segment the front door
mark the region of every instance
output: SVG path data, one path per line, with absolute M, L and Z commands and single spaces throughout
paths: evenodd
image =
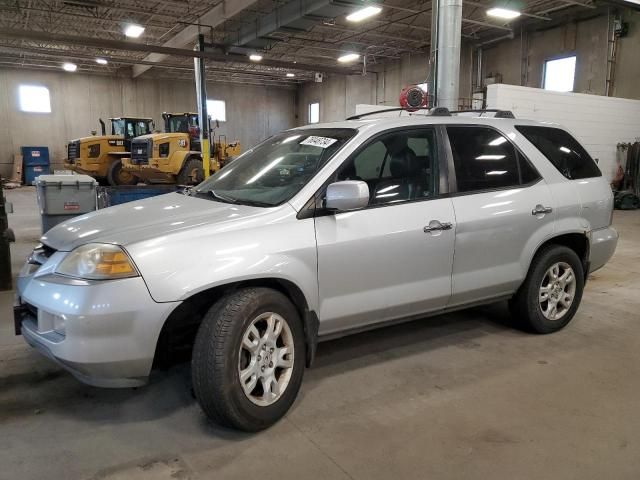
M 448 302 L 451 292 L 451 273 L 455 232 L 455 220 L 451 199 L 439 197 L 439 171 L 435 129 L 422 128 L 395 131 L 373 138 L 343 164 L 333 180 L 362 180 L 368 184 L 370 193 L 369 206 L 362 210 L 317 216 L 315 220 L 318 255 L 318 275 L 320 299 L 320 334 L 324 335 L 442 309 Z

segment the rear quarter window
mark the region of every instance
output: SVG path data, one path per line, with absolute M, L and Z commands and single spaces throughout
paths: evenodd
M 529 141 L 568 179 L 580 179 L 598 177 L 603 175 L 595 162 L 577 140 L 564 130 L 557 128 L 538 126 L 516 126 L 515 128 Z

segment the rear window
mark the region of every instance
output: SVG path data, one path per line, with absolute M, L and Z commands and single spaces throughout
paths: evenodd
M 567 132 L 561 129 L 548 127 L 536 126 L 516 126 L 515 128 L 521 133 L 568 179 L 580 179 L 598 177 L 602 175 L 597 165 L 583 147 Z

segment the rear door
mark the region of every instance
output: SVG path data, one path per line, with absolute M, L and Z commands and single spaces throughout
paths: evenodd
M 370 193 L 369 207 L 361 210 L 331 214 L 327 212 L 315 218 L 318 254 L 318 273 L 320 304 L 320 334 L 324 335 L 445 308 L 451 293 L 451 271 L 455 233 L 455 220 L 451 199 L 439 195 L 439 160 L 445 156 L 439 154 L 436 128 L 414 128 L 394 131 L 371 139 L 339 168 L 331 181 L 362 180 L 368 184 Z
M 556 205 L 544 180 L 525 157 L 512 143 L 508 135 L 488 126 L 447 126 L 451 152 L 453 177 L 457 191 L 452 197 L 457 223 L 450 306 L 462 305 L 510 294 L 516 290 L 526 275 L 532 252 L 553 232 Z

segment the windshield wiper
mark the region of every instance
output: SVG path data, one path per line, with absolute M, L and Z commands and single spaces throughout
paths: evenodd
M 237 200 L 231 197 L 218 193 L 213 190 L 209 190 L 205 192 L 201 191 L 195 191 L 196 195 L 205 195 L 217 201 L 221 201 L 221 202 L 233 204 L 237 204 L 238 202 Z

